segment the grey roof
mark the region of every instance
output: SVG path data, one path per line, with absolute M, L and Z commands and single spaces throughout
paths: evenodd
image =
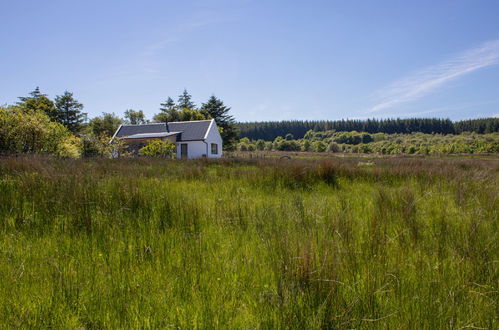
M 168 127 L 170 131 L 182 132 L 181 137 L 181 141 L 196 140 L 203 140 L 211 124 L 212 120 L 203 120 L 201 121 L 196 121 L 174 122 L 169 122 Z
M 159 133 L 143 133 L 124 136 L 123 139 L 130 139 L 149 138 L 158 138 L 171 136 L 176 135 L 182 133 L 180 132 L 161 132 Z
M 167 132 L 166 125 L 165 123 L 158 123 L 156 124 L 131 125 L 121 125 L 115 134 L 115 137 L 122 138 L 128 136 L 139 134 L 152 133 L 162 133 Z
M 175 134 L 179 134 L 179 141 L 198 140 L 204 140 L 206 134 L 211 124 L 212 120 L 201 120 L 199 121 L 171 122 L 168 123 L 168 130 L 165 123 L 161 123 L 137 125 L 121 125 L 116 132 L 114 137 L 123 138 L 131 138 L 164 137 Z

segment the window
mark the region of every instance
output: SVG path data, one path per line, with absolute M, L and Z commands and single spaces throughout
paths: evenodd
M 218 145 L 216 143 L 212 143 L 211 146 L 211 154 L 218 154 Z

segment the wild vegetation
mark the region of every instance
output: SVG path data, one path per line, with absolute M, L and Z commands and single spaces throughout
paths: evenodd
M 299 139 L 303 138 L 308 131 L 327 131 L 348 132 L 353 131 L 370 133 L 401 134 L 409 134 L 418 132 L 428 134 L 459 134 L 465 132 L 472 132 L 480 134 L 499 132 L 499 118 L 484 118 L 458 121 L 454 122 L 448 119 L 428 118 L 388 119 L 374 119 L 356 120 L 351 119 L 334 121 L 322 120 L 314 120 L 300 121 L 300 120 L 272 122 L 273 121 L 238 123 L 237 126 L 240 132 L 240 137 L 246 137 L 253 140 L 262 139 L 268 141 L 272 141 L 279 136 L 283 137 L 287 134 L 292 134 L 295 138 Z
M 70 160 L 24 156 L 0 158 L 0 328 L 393 328 L 498 328 L 499 293 L 498 162 L 495 158 L 478 159 L 355 158 L 316 160 L 217 160 L 180 161 L 145 159 L 92 159 Z
M 247 138 L 240 139 L 237 146 L 237 150 L 242 151 L 298 151 L 340 153 L 374 153 L 383 155 L 396 154 L 472 154 L 499 153 L 499 133 L 480 134 L 467 132 L 456 135 L 414 133 L 410 134 L 392 134 L 378 133 L 372 134 L 364 132 L 344 132 L 330 131 L 318 132 L 311 130 L 306 133 L 302 139 L 296 139 L 289 133 L 284 138 L 280 136 L 272 141 L 258 140 L 251 140 Z

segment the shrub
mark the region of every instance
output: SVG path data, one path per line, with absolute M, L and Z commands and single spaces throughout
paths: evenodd
M 28 153 L 47 154 L 66 157 L 78 157 L 80 152 L 80 142 L 78 138 L 73 136 L 69 130 L 61 124 L 51 121 L 48 115 L 41 111 L 30 110 L 24 111 L 17 107 L 0 107 L 0 152 L 11 153 Z
M 336 152 L 341 152 L 341 149 L 337 143 L 333 142 L 329 143 L 327 150 L 329 152 L 338 153 Z
M 175 145 L 171 142 L 159 140 L 153 140 L 145 146 L 139 150 L 139 154 L 143 156 L 161 158 L 173 158 L 175 155 Z

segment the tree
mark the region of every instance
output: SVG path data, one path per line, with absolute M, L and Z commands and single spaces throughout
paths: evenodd
M 80 141 L 77 137 L 73 136 L 67 128 L 61 124 L 53 121 L 43 111 L 25 110 L 15 106 L 9 107 L 0 107 L 0 152 L 15 153 L 32 153 L 56 155 L 55 156 L 77 158 L 80 154 Z
M 178 120 L 181 121 L 185 121 L 202 120 L 206 120 L 207 118 L 202 112 L 194 109 L 184 108 L 182 110 L 178 112 Z
M 136 111 L 132 109 L 129 109 L 124 112 L 125 120 L 125 122 L 128 124 L 136 125 L 140 124 L 144 124 L 148 122 L 145 117 L 144 113 L 142 110 Z
M 259 139 L 256 143 L 255 145 L 257 150 L 262 151 L 265 149 L 265 141 L 263 139 Z
M 91 131 L 95 136 L 99 136 L 104 135 L 107 137 L 113 136 L 118 127 L 123 123 L 122 119 L 113 113 L 104 113 L 100 117 L 96 117 L 91 119 L 89 124 Z
M 155 115 L 153 118 L 153 122 L 165 122 L 182 121 L 203 120 L 207 119 L 205 115 L 200 111 L 194 109 L 184 108 L 178 111 L 175 107 L 167 112 L 163 112 Z
M 235 121 L 234 117 L 229 114 L 231 108 L 224 105 L 224 103 L 214 95 L 212 95 L 207 102 L 202 104 L 201 108 L 201 112 L 205 114 L 206 117 L 214 119 L 218 127 L 221 128 L 221 134 L 225 148 L 229 150 L 233 148 L 238 134 L 235 125 Z
M 327 151 L 330 152 L 337 153 L 341 151 L 341 149 L 339 145 L 335 142 L 330 142 L 327 147 Z
M 58 110 L 57 112 L 56 121 L 62 124 L 70 130 L 74 134 L 79 132 L 86 117 L 86 113 L 82 113 L 83 105 L 73 98 L 73 93 L 65 91 L 63 95 L 55 97 L 55 106 Z
M 17 106 L 21 108 L 24 112 L 31 111 L 38 111 L 43 112 L 48 115 L 51 120 L 57 121 L 58 115 L 58 111 L 53 102 L 48 98 L 46 94 L 41 94 L 39 87 L 36 87 L 34 91 L 30 92 L 28 97 L 19 97 L 20 102 L 17 102 Z
M 315 150 L 313 151 L 320 152 L 325 152 L 326 150 L 326 144 L 325 146 L 324 142 L 320 141 L 316 141 L 314 144 L 314 148 Z
M 161 112 L 153 116 L 153 122 L 157 122 L 179 121 L 177 108 L 174 101 L 171 97 L 168 97 L 165 103 L 161 103 L 159 109 L 160 111 Z
M 183 109 L 183 108 L 194 109 L 196 108 L 195 104 L 191 101 L 192 97 L 187 91 L 188 90 L 184 89 L 183 93 L 179 96 L 177 104 L 178 108 Z
M 160 111 L 165 112 L 166 112 L 170 111 L 176 107 L 174 100 L 170 97 L 169 96 L 165 102 L 166 103 L 161 103 L 160 106 Z

